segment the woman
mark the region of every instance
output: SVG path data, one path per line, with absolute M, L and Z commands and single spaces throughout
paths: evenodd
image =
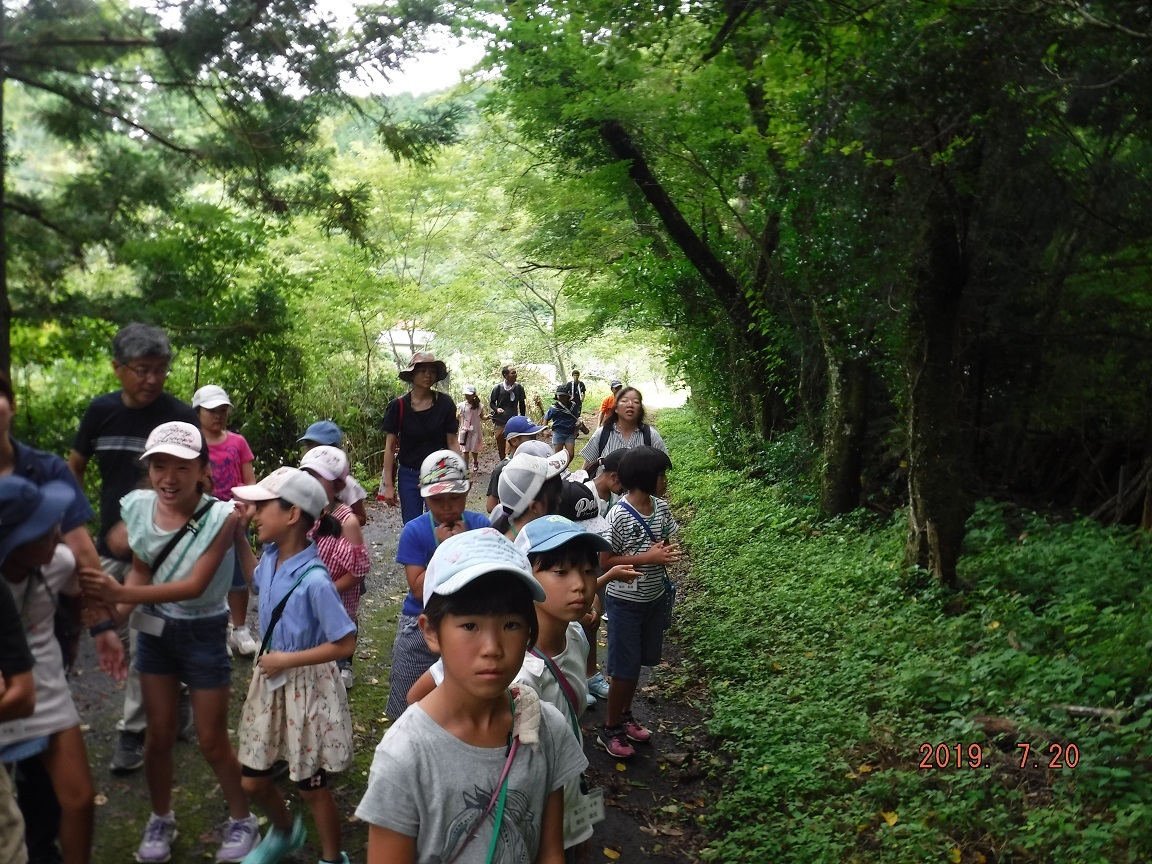
M 610 453 L 643 445 L 653 447 L 667 453 L 667 448 L 658 432 L 643 421 L 645 416 L 642 393 L 634 387 L 623 387 L 616 394 L 611 416 L 591 437 L 581 452 L 589 478 L 595 477 L 598 472 L 600 460 Z
M 427 351 L 414 354 L 408 366 L 399 372 L 399 378 L 412 386 L 410 392 L 392 401 L 387 408 L 382 425 L 386 438 L 382 481 L 379 496 L 390 506 L 400 505 L 402 519 L 406 523 L 424 512 L 424 501 L 419 492 L 419 472 L 423 460 L 434 451 L 444 449 L 462 452 L 457 437 L 459 425 L 454 401 L 445 393 L 434 391 L 432 386 L 448 377 L 446 364 Z

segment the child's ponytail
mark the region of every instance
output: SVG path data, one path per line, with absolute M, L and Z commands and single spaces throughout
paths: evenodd
M 339 520 L 334 517 L 329 511 L 325 510 L 320 517 L 315 532 L 315 537 L 338 537 L 342 535 L 343 527 Z

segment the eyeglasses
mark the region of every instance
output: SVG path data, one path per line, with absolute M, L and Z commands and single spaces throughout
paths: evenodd
M 169 368 L 167 365 L 154 367 L 140 366 L 135 366 L 128 364 L 123 364 L 123 367 L 131 371 L 133 375 L 142 380 L 152 379 L 153 380 L 165 380 L 169 374 Z

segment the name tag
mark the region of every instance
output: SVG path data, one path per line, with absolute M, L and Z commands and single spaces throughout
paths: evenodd
M 164 631 L 165 619 L 136 608 L 131 614 L 129 620 L 129 628 L 156 637 L 160 637 Z
M 270 691 L 273 692 L 283 687 L 287 682 L 287 676 L 285 672 L 280 672 L 275 675 L 267 677 L 267 683 Z
M 564 836 L 572 836 L 581 833 L 586 829 L 604 820 L 605 814 L 604 793 L 602 788 L 594 787 L 587 792 L 579 794 L 579 802 L 574 808 L 565 808 L 564 827 Z

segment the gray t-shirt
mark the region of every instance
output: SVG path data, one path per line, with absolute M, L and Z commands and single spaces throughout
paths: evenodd
M 417 704 L 409 707 L 377 746 L 372 764 L 368 788 L 355 813 L 361 820 L 416 839 L 416 864 L 439 864 L 450 859 L 489 804 L 506 760 L 506 748 L 479 748 L 467 744 L 442 728 Z M 554 706 L 541 702 L 542 722 L 538 746 L 520 746 L 509 773 L 507 798 L 494 860 L 503 864 L 528 864 L 536 859 L 544 807 L 549 795 L 582 773 L 588 762 L 568 723 Z M 483 864 L 487 858 L 496 807 L 458 860 L 458 864 Z

